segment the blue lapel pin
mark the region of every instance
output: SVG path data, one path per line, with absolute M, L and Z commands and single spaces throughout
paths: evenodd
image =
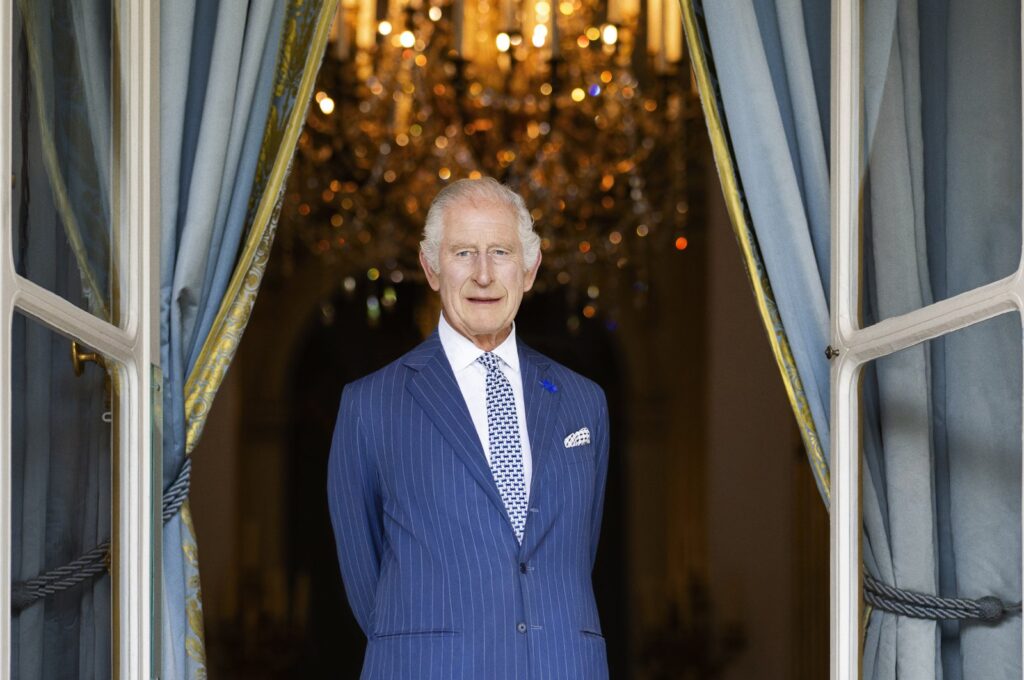
M 546 379 L 544 379 L 539 382 L 545 389 L 551 393 L 554 393 L 558 391 L 558 387 Z

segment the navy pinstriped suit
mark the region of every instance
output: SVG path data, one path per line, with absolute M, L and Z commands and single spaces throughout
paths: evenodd
M 518 342 L 533 469 L 529 509 L 522 546 L 518 543 L 457 383 L 437 333 L 399 360 L 344 388 L 330 455 L 328 493 L 341 570 L 350 605 L 368 640 L 362 680 L 604 680 L 608 677 L 605 647 L 590 578 L 600 529 L 608 460 L 608 419 L 604 394 L 595 384 Z M 583 427 L 591 429 L 591 444 L 566 449 L 563 439 Z

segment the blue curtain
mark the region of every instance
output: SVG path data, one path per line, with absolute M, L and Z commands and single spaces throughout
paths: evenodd
M 285 3 L 191 2 L 161 2 L 161 188 L 162 210 L 161 279 L 161 360 L 164 372 L 163 475 L 167 485 L 177 478 L 186 457 L 185 385 L 223 299 L 238 257 L 275 80 L 278 49 L 284 25 Z M 205 678 L 205 669 L 198 564 L 195 539 L 186 507 L 163 528 L 163 678 Z
M 864 157 L 867 180 L 863 195 L 864 247 L 864 324 L 911 311 L 1015 271 L 1020 254 L 1020 6 L 1015 2 L 974 3 L 962 0 L 925 3 L 870 0 L 863 4 Z M 992 594 L 1006 602 L 1020 602 L 1020 422 L 1021 376 L 1020 319 L 1011 314 L 893 355 L 865 369 L 863 393 L 863 548 L 866 573 L 884 583 L 915 592 L 974 598 Z M 802 389 L 827 462 L 828 422 L 828 364 L 822 352 L 828 341 L 829 249 L 828 192 L 830 20 L 827 3 L 777 0 L 773 2 L 689 3 L 691 38 L 713 65 L 709 75 L 718 92 L 704 92 L 705 104 L 722 112 L 726 148 L 752 232 L 754 268 L 769 280 L 780 323 L 768 331 L 783 334 L 792 348 L 793 383 Z M 1020 614 L 993 625 L 943 623 L 907 618 L 874 609 L 870 617 L 864 651 L 864 678 L 1020 678 Z
M 161 348 L 164 377 L 163 461 L 166 486 L 187 474 L 186 460 L 198 441 L 212 401 L 237 348 L 256 297 L 269 256 L 287 172 L 302 126 L 336 6 L 336 0 L 279 0 L 273 3 L 162 3 L 161 8 L 161 169 L 162 175 Z M 206 678 L 197 550 L 187 501 L 164 527 L 162 673 L 167 678 Z

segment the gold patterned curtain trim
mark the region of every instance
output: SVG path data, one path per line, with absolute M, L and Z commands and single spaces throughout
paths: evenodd
M 741 249 L 745 267 L 754 293 L 755 299 L 779 369 L 791 407 L 798 423 L 809 460 L 826 502 L 830 501 L 830 479 L 828 467 L 793 356 L 756 243 L 756 237 L 749 224 L 743 198 L 715 93 L 713 89 L 706 56 L 702 48 L 693 4 L 693 0 L 680 0 L 685 33 L 725 201 L 733 230 Z
M 244 247 L 216 317 L 185 387 L 185 410 L 187 426 L 186 453 L 190 454 L 198 441 L 210 406 L 237 348 L 253 307 L 269 256 L 280 206 L 280 197 L 297 141 L 305 120 L 308 105 L 335 12 L 338 0 L 325 0 L 319 11 L 313 36 L 305 56 L 301 79 L 271 172 L 259 200 L 259 205 Z M 281 45 L 279 73 L 289 73 L 295 56 L 297 27 L 293 15 L 286 25 Z M 276 107 L 272 107 L 270 117 L 278 115 Z M 268 122 L 267 137 L 274 126 Z
M 28 0 L 20 0 L 19 5 L 25 29 L 25 40 L 31 73 L 35 82 L 34 92 L 39 123 L 44 165 L 47 171 L 55 204 L 78 267 L 83 286 L 88 292 L 91 313 L 110 323 L 116 323 L 89 262 L 78 221 L 71 204 L 64 178 L 60 168 L 53 133 L 45 114 L 46 103 L 43 91 L 43 77 L 41 59 L 35 39 L 36 20 L 32 3 Z M 116 289 L 118 276 L 116 268 L 117 255 L 106 248 L 110 258 L 112 287 Z

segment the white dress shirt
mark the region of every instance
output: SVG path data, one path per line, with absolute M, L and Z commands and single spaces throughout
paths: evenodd
M 440 340 L 472 419 L 489 465 L 490 461 L 486 396 L 486 368 L 476 360 L 485 352 L 454 329 L 441 313 L 438 330 Z M 521 372 L 514 325 L 506 339 L 492 352 L 502 360 L 501 367 L 512 388 L 518 417 L 524 476 L 524 486 L 529 497 L 532 474 L 532 459 L 527 427 Z

